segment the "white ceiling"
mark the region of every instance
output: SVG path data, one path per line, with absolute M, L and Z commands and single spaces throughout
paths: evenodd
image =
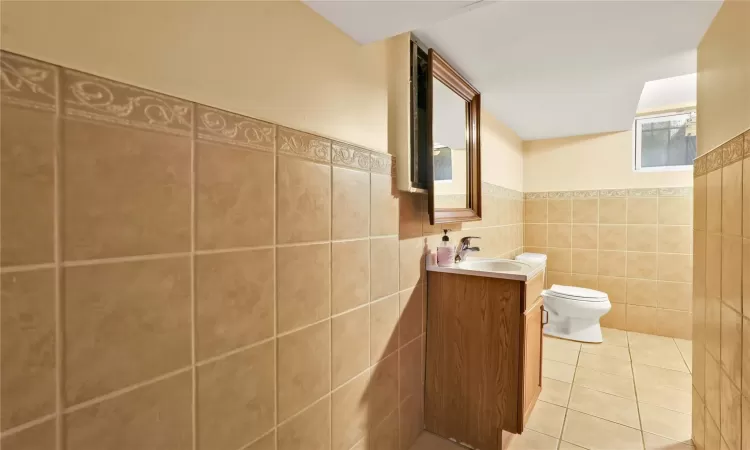
M 650 81 L 646 83 L 641 94 L 638 106 L 638 112 L 660 109 L 668 107 L 694 105 L 697 103 L 697 74 L 691 74 Z
M 310 6 L 359 42 L 366 43 L 411 30 L 427 45 L 434 48 L 457 68 L 482 94 L 483 106 L 527 140 L 625 130 L 631 127 L 644 84 L 648 81 L 696 73 L 696 48 L 721 4 L 720 0 L 710 1 L 507 1 L 413 1 L 405 2 L 362 0 L 332 2 L 308 0 Z

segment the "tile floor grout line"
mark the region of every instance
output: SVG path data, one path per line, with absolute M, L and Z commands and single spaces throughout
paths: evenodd
M 576 360 L 576 364 L 574 369 L 573 378 L 570 384 L 570 390 L 568 395 L 568 399 L 565 406 L 565 411 L 563 419 L 562 427 L 560 431 L 560 434 L 557 445 L 557 449 L 559 449 L 561 445 L 566 423 L 567 421 L 567 416 L 569 411 L 570 401 L 571 400 L 574 386 L 576 373 L 578 368 L 578 362 L 580 358 L 580 354 L 583 346 L 579 344 L 578 354 Z
M 633 377 L 633 387 L 635 395 L 636 406 L 636 410 L 637 410 L 640 429 L 641 439 L 642 445 L 644 449 L 646 448 L 645 437 L 643 430 L 643 420 L 641 416 L 640 405 L 638 399 L 638 395 L 635 378 L 635 372 L 633 366 L 633 356 L 631 352 L 630 339 L 630 335 L 626 332 L 628 343 L 628 351 L 630 355 L 631 359 L 631 370 Z

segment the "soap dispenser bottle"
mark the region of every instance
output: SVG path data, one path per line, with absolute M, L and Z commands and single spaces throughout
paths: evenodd
M 448 234 L 448 230 L 446 229 L 442 238 L 441 245 L 437 249 L 437 262 L 438 266 L 450 266 L 454 264 L 455 254 L 455 248 L 450 242 Z

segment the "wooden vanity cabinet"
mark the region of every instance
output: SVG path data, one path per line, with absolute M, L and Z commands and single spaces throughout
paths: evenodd
M 543 308 L 540 295 L 543 285 L 543 272 L 527 282 L 438 272 L 428 272 L 427 338 L 425 368 L 425 426 L 428 431 L 480 450 L 502 450 L 509 443 L 503 432 L 521 433 L 541 391 L 542 325 Z

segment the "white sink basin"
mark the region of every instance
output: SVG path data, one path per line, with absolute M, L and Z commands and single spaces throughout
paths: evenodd
M 468 260 L 457 264 L 458 267 L 470 270 L 475 270 L 493 272 L 524 272 L 529 270 L 530 266 L 525 263 L 509 260 L 494 259 L 496 260 Z

